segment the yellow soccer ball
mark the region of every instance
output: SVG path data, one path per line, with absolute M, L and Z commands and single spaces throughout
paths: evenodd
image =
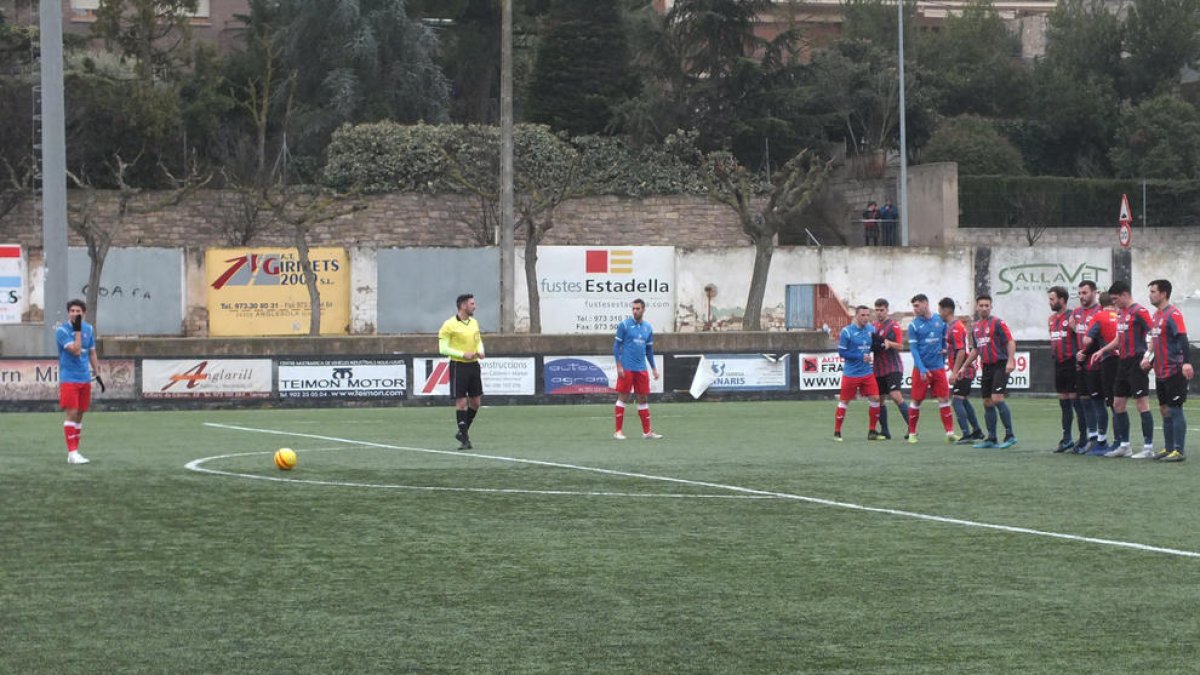
M 297 462 L 297 455 L 291 448 L 281 448 L 274 453 L 274 463 L 278 469 L 286 471 L 294 468 Z

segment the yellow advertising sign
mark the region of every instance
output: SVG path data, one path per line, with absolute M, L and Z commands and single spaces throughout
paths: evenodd
M 256 336 L 309 334 L 310 301 L 297 250 L 293 248 L 257 248 L 253 249 L 207 249 L 206 254 L 206 278 L 208 290 L 209 333 L 213 336 Z M 321 307 L 321 334 L 348 334 L 350 321 L 350 268 L 347 250 L 339 248 L 310 248 L 308 257 L 318 279 Z

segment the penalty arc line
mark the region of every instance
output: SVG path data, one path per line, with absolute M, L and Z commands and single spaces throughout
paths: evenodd
M 200 473 L 273 482 L 294 483 L 323 486 L 405 490 L 435 492 L 483 493 L 492 494 L 528 494 L 533 495 L 676 499 L 761 500 L 778 498 L 768 496 L 748 495 L 669 493 L 634 493 L 607 491 L 540 490 L 515 488 L 493 488 L 366 483 L 310 479 L 300 479 L 244 473 L 207 468 L 202 465 L 208 462 L 232 458 L 271 454 L 270 450 L 213 456 L 192 460 L 185 465 L 186 469 Z M 301 451 L 311 452 L 343 450 L 347 448 L 309 448 Z
M 582 471 L 586 472 L 717 489 L 752 495 L 765 496 L 863 512 L 874 513 L 953 525 L 1107 546 L 1175 556 L 1200 559 L 1200 552 L 1156 546 L 1146 544 L 1033 529 L 889 508 L 864 505 L 790 493 L 756 489 L 733 485 L 586 466 L 557 462 L 469 452 L 420 448 L 305 433 L 247 427 L 205 422 L 204 426 L 256 433 L 304 438 L 369 447 L 403 450 L 423 453 L 476 458 Z

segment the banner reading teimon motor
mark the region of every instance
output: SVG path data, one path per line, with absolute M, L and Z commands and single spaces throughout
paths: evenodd
M 206 253 L 206 275 L 208 290 L 209 334 L 213 336 L 255 336 L 308 334 L 310 321 L 310 300 L 296 248 L 257 248 L 253 249 L 209 249 Z M 309 258 L 318 279 L 321 303 L 321 334 L 346 334 L 349 330 L 350 300 L 350 272 L 347 252 L 340 248 L 310 248 Z

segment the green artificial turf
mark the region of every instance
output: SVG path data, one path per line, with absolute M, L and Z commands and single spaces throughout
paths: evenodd
M 475 456 L 457 454 L 451 408 L 420 408 L 88 413 L 82 446 L 92 465 L 67 466 L 58 414 L 4 414 L 0 419 L 0 671 L 16 673 L 180 672 L 747 672 L 1195 672 L 1200 659 L 1200 540 L 1197 459 L 1174 465 L 1054 454 L 1059 407 L 1050 399 L 1012 401 L 1020 445 L 1005 451 L 945 445 L 934 405 L 925 405 L 920 444 L 865 441 L 865 404 L 852 403 L 843 444 L 832 443 L 832 402 L 695 403 L 651 406 L 662 441 L 642 440 L 631 408 L 625 443 L 612 440 L 611 406 L 486 407 L 471 430 Z M 292 472 L 277 471 L 270 456 L 279 447 L 295 448 L 300 462 Z M 982 523 L 1104 541 L 1076 540 L 982 527 Z M 1192 552 L 1193 556 L 1128 548 L 1119 542 Z M 934 521 L 857 506 L 970 521 Z M 231 426 L 301 435 L 265 434 Z

